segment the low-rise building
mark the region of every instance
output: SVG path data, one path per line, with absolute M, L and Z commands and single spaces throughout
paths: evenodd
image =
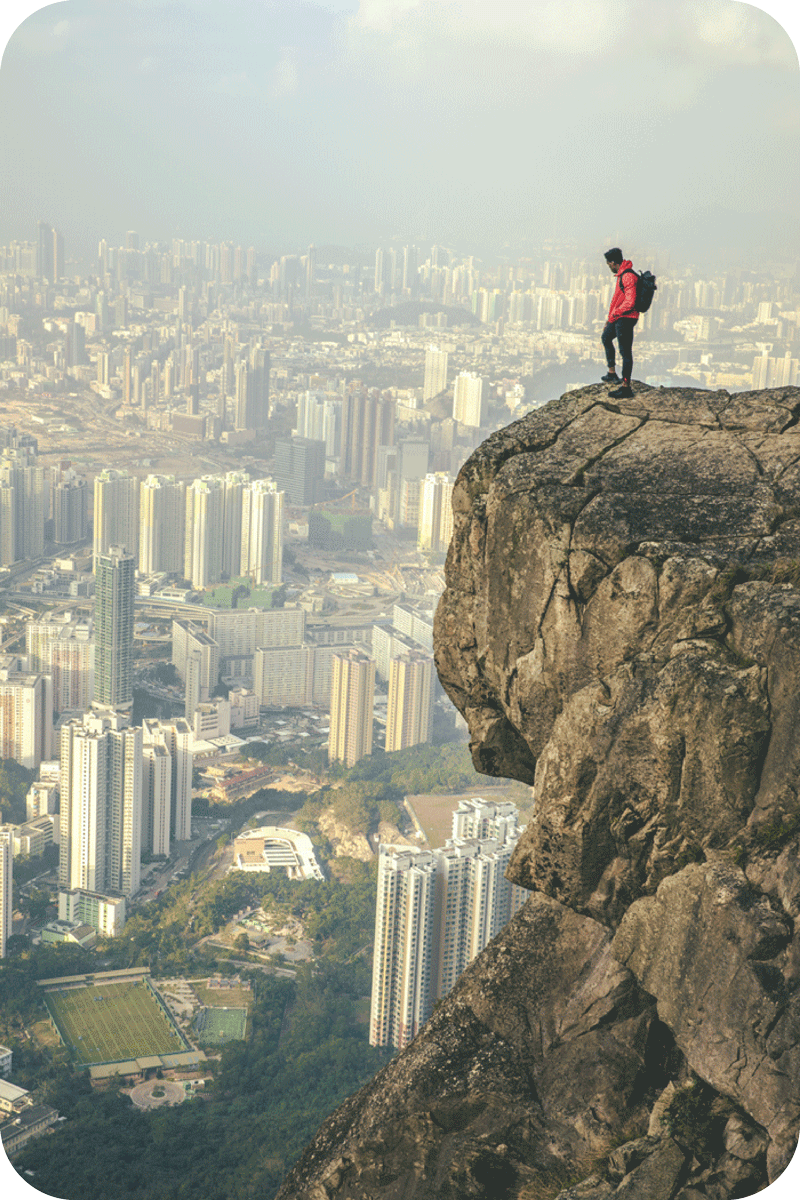
M 42 927 L 41 938 L 43 942 L 75 944 L 86 947 L 94 945 L 97 937 L 97 932 L 92 926 L 71 921 L 55 919 Z
M 13 1114 L 0 1124 L 0 1137 L 5 1152 L 10 1159 L 31 1139 L 44 1133 L 54 1125 L 59 1119 L 58 1111 L 47 1105 L 40 1104 L 28 1106 L 18 1113 Z
M 234 840 L 233 865 L 232 869 L 268 872 L 272 870 L 283 869 L 289 879 L 312 879 L 323 880 L 324 876 L 316 858 L 310 838 L 305 833 L 281 827 L 263 827 L 244 832 Z

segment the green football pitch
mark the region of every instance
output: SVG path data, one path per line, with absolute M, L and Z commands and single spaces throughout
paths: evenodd
M 188 1046 L 145 982 L 138 982 L 53 990 L 46 993 L 44 999 L 51 1016 L 74 1061 L 84 1065 L 125 1060 L 154 1055 L 184 1052 Z
M 232 1040 L 244 1040 L 247 1020 L 247 1008 L 204 1007 L 195 1019 L 193 1026 L 202 1045 L 217 1046 Z

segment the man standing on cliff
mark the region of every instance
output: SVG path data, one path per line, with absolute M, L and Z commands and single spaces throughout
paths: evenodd
M 621 387 L 609 393 L 612 398 L 629 398 L 633 396 L 631 385 L 633 363 L 632 348 L 634 328 L 639 316 L 636 306 L 636 285 L 637 277 L 630 260 L 625 260 L 621 250 L 615 246 L 604 254 L 610 269 L 618 281 L 614 288 L 606 325 L 601 338 L 607 358 L 608 372 L 601 380 L 607 383 L 621 383 Z M 614 338 L 617 340 L 621 357 L 622 379 L 616 374 Z

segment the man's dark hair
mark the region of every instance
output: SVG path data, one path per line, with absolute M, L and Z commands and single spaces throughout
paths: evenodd
M 621 263 L 623 260 L 623 255 L 621 249 L 617 248 L 612 248 L 605 252 L 604 256 L 607 262 Z

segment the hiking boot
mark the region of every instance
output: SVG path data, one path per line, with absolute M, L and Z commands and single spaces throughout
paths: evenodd
M 634 393 L 629 384 L 624 382 L 621 387 L 608 393 L 609 397 L 614 399 L 625 398 L 633 398 Z
M 609 371 L 608 373 L 601 377 L 601 381 L 608 384 L 615 383 L 620 383 L 621 381 L 619 377 L 615 371 Z

